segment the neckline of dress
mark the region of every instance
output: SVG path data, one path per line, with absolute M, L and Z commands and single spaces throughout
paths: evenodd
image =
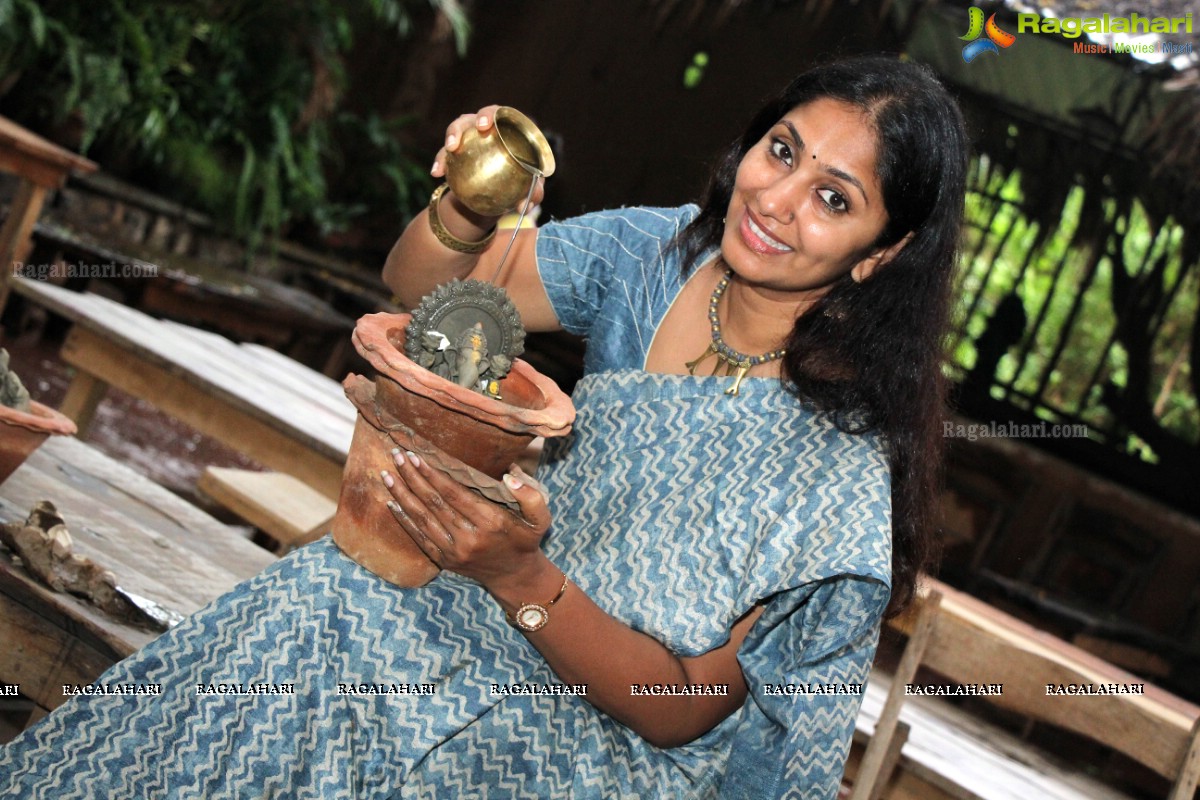
M 653 372 L 631 366 L 586 374 L 577 384 L 574 396 L 582 400 L 606 391 L 618 394 L 636 390 L 642 397 L 666 400 L 692 398 L 703 400 L 731 401 L 723 392 L 723 387 L 729 382 L 726 376 L 694 375 Z M 803 406 L 784 387 L 779 378 L 773 377 L 746 378 L 742 385 L 742 394 L 738 400 L 789 401 L 799 411 Z

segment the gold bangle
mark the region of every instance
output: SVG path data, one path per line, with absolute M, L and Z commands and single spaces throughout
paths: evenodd
M 482 252 L 490 243 L 496 232 L 494 228 L 483 240 L 476 242 L 470 242 L 460 239 L 452 234 L 441 220 L 438 211 L 438 205 L 441 198 L 448 188 L 448 184 L 442 183 L 433 193 L 430 202 L 428 212 L 429 223 L 432 231 L 441 244 L 455 251 L 466 254 L 476 254 Z
M 512 626 L 526 632 L 535 632 L 545 626 L 549 620 L 549 608 L 559 601 L 563 596 L 570 581 L 564 573 L 564 580 L 560 589 L 554 598 L 544 604 L 528 603 L 522 604 L 513 616 L 505 613 L 507 622 Z

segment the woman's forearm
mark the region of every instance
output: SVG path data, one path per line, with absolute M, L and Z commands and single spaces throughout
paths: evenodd
M 587 684 L 587 700 L 659 748 L 683 745 L 702 735 L 742 705 L 747 690 L 735 653 L 761 609 L 756 609 L 734 625 L 729 643 L 696 658 L 679 658 L 653 637 L 630 628 L 603 611 L 578 587 L 572 584 L 550 610 L 550 620 L 542 629 L 526 634 L 564 684 Z M 544 557 L 532 576 L 513 583 L 512 588 L 488 587 L 506 612 L 512 615 L 523 602 L 543 603 L 553 597 L 562 584 L 562 573 Z M 642 692 L 642 686 L 693 686 L 713 694 L 651 694 Z
M 526 634 L 561 680 L 570 684 L 588 684 L 586 697 L 593 705 L 634 730 L 652 744 L 663 748 L 685 744 L 705 733 L 743 704 L 747 691 L 736 652 L 761 612 L 757 607 L 732 624 L 728 642 L 697 657 L 678 657 L 660 642 L 625 625 L 599 607 L 576 585 L 563 587 L 564 574 L 546 556 L 540 545 L 552 522 L 545 496 L 538 488 L 510 471 L 503 480 L 516 501 L 520 514 L 483 498 L 414 454 L 395 451 L 395 476 L 385 470 L 380 477 L 393 495 L 390 507 L 400 526 L 418 548 L 440 567 L 479 581 L 511 617 L 524 604 L 542 605 L 548 612 L 548 623 Z M 660 684 L 720 687 L 722 694 L 642 694 L 633 687 Z
M 479 254 L 461 253 L 447 246 L 432 232 L 427 208 L 411 222 L 394 245 L 386 260 L 382 275 L 384 282 L 407 308 L 414 308 L 434 289 L 455 279 L 473 278 L 495 283 L 504 288 L 515 305 L 527 331 L 545 331 L 561 329 L 538 273 L 535 252 L 536 231 L 530 230 L 500 230 Z M 459 204 L 452 192 L 446 191 L 439 204 L 439 218 L 452 236 L 466 242 L 481 242 L 493 227 L 494 219 L 477 215 Z M 499 271 L 503 259 L 503 270 Z
M 421 299 L 439 285 L 456 278 L 465 278 L 474 271 L 482 258 L 487 258 L 487 251 L 477 254 L 462 253 L 449 248 L 437 238 L 430 223 L 429 210 L 425 209 L 408 225 L 391 250 L 384 265 L 382 279 L 406 307 L 415 307 Z M 478 242 L 484 240 L 495 227 L 496 218 L 480 216 L 462 206 L 451 192 L 446 192 L 439 202 L 438 215 L 441 222 L 452 236 L 466 242 Z

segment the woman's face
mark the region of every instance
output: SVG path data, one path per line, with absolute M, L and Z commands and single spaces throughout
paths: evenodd
M 831 99 L 819 99 L 798 107 L 786 114 L 743 158 L 738 169 L 721 244 L 722 257 L 737 276 L 761 289 L 793 296 L 800 301 L 819 297 L 840 277 L 850 271 L 854 279 L 861 281 L 902 247 L 872 250 L 888 219 L 876 173 L 876 135 L 864 114 L 853 106 Z

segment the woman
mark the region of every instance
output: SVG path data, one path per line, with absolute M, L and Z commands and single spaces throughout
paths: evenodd
M 940 346 L 962 205 L 965 143 L 958 109 L 924 69 L 881 57 L 833 64 L 803 75 L 765 107 L 724 157 L 702 208 L 620 209 L 521 232 L 502 278 L 530 330 L 563 328 L 589 336 L 575 432 L 548 447 L 543 478 L 549 501 L 517 471 L 505 478 L 521 505 L 519 516 L 485 503 L 406 453 L 384 475 L 398 522 L 444 571 L 425 588 L 398 590 L 356 566 L 325 540 L 303 549 L 177 627 L 100 680 L 161 682 L 164 696 L 155 704 L 76 698 L 0 754 L 0 771 L 16 775 L 14 797 L 54 796 L 509 797 L 834 797 L 885 607 L 906 602 L 925 563 L 941 407 Z M 504 245 L 485 245 L 495 220 L 476 217 L 444 193 L 433 221 L 424 213 L 407 228 L 387 261 L 383 277 L 409 303 L 454 276 L 491 275 Z M 215 682 L 293 681 L 297 693 L 279 699 L 193 696 L 186 690 Z M 451 124 L 445 148 L 453 151 L 467 125 L 490 126 L 491 107 Z M 708 377 L 713 363 L 739 364 L 736 377 Z M 369 688 L 410 687 L 384 695 Z

